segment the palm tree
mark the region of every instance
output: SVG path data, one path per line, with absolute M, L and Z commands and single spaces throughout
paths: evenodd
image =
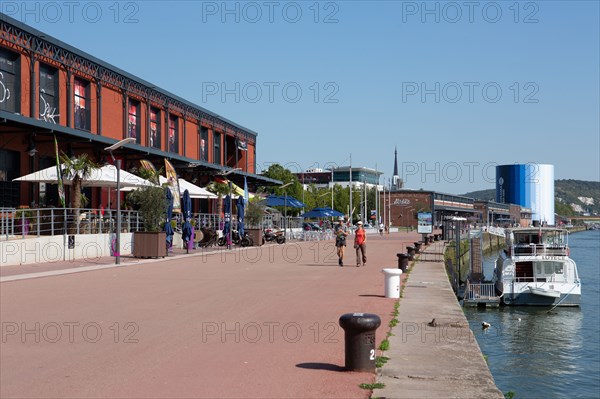
M 99 166 L 91 160 L 88 154 L 84 153 L 76 157 L 70 158 L 63 153 L 61 156 L 61 162 L 63 165 L 62 173 L 64 177 L 72 181 L 70 198 L 72 207 L 77 209 L 82 208 L 87 200 L 82 194 L 82 181 L 90 176 L 93 170 L 98 168 Z M 75 210 L 73 217 L 73 222 L 69 227 L 69 234 L 74 234 L 78 231 L 79 217 L 79 211 Z
M 220 182 L 214 181 L 207 186 L 208 190 L 212 192 L 218 196 L 217 203 L 217 212 L 220 218 L 223 211 L 223 197 L 231 193 L 228 184 Z
M 82 189 L 82 181 L 90 176 L 93 170 L 99 168 L 99 165 L 91 160 L 88 154 L 84 153 L 76 157 L 70 158 L 63 153 L 61 159 L 64 169 L 62 172 L 66 178 L 72 180 L 71 191 L 71 204 L 73 208 L 82 208 L 84 205 L 81 189 Z

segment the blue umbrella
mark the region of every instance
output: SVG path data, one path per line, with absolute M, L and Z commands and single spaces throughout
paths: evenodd
M 226 238 L 227 242 L 228 245 L 232 245 L 231 244 L 229 236 L 229 232 L 231 224 L 231 199 L 230 195 L 227 195 L 224 199 L 224 216 L 225 222 L 223 230 L 223 233 Z
M 167 204 L 166 221 L 164 229 L 166 233 L 166 237 L 167 247 L 171 249 L 173 239 L 174 231 L 171 225 L 172 214 L 173 210 L 173 197 L 170 189 L 165 187 L 166 193 Z
M 315 208 L 301 215 L 300 216 L 304 218 L 316 218 L 335 217 L 339 217 L 344 216 L 342 213 L 327 207 L 322 207 L 324 208 Z
M 269 195 L 266 199 L 266 206 L 273 207 L 278 206 L 282 207 L 286 206 L 286 196 Z M 302 202 L 290 196 L 287 196 L 287 207 L 296 208 L 302 208 L 307 207 Z
M 182 211 L 184 219 L 184 222 L 182 226 L 182 239 L 187 243 L 188 251 L 192 242 L 193 234 L 193 230 L 192 226 L 190 222 L 192 217 L 191 212 L 191 201 L 188 189 L 186 189 L 183 194 L 182 203 Z
M 239 196 L 236 203 L 237 208 L 238 230 L 240 237 L 243 237 L 244 233 L 244 223 L 245 205 L 245 201 L 243 196 Z

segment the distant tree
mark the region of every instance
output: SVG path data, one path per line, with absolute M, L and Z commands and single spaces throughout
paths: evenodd
M 264 192 L 276 195 L 282 196 L 287 193 L 287 195 L 302 201 L 303 191 L 302 185 L 296 176 L 289 170 L 278 164 L 272 164 L 263 174 L 264 176 L 281 181 L 283 185 L 291 182 L 292 184 L 282 189 L 280 186 L 268 186 L 264 188 Z M 300 213 L 302 209 L 297 209 L 288 207 L 287 209 L 288 215 L 296 215 Z M 280 211 L 284 207 L 277 207 Z

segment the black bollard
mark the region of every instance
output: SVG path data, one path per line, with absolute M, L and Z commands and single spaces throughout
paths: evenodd
M 429 243 L 429 237 L 425 235 L 423 238 L 424 244 L 424 245 L 428 245 Z
M 381 319 L 376 314 L 362 313 L 349 313 L 341 316 L 339 320 L 339 325 L 345 330 L 345 369 L 348 371 L 360 371 L 375 372 L 375 357 L 376 352 L 375 347 L 376 343 L 375 334 L 375 330 L 381 325 Z
M 435 234 L 434 237 L 434 241 L 439 241 L 440 239 L 440 234 Z
M 415 247 L 413 246 L 407 246 L 407 252 L 410 261 L 414 260 L 415 254 Z
M 414 242 L 415 250 L 415 254 L 419 254 L 420 253 L 421 243 L 422 242 Z
M 408 267 L 409 255 L 404 253 L 397 253 L 398 261 L 398 269 L 401 269 L 403 273 L 405 273 Z

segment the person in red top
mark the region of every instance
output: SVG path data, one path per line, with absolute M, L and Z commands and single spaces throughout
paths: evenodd
M 354 247 L 356 250 L 357 267 L 361 267 L 361 258 L 362 260 L 362 265 L 366 266 L 367 257 L 366 256 L 366 233 L 364 229 L 361 221 L 357 221 L 357 229 L 355 232 Z

